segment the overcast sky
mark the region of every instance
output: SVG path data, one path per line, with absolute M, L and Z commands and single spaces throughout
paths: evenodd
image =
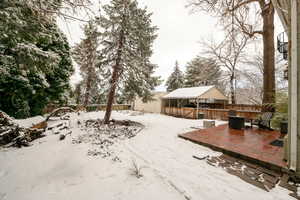
M 148 10 L 153 13 L 152 17 L 153 25 L 155 25 L 159 28 L 158 33 L 158 37 L 154 43 L 154 53 L 151 59 L 151 61 L 160 67 L 156 70 L 156 74 L 162 77 L 165 81 L 172 71 L 176 60 L 179 62 L 180 67 L 184 72 L 186 63 L 188 62 L 201 52 L 201 47 L 199 41 L 206 38 L 218 38 L 222 37 L 222 33 L 218 27 L 216 27 L 217 20 L 205 13 L 195 13 L 191 14 L 190 9 L 186 8 L 187 0 L 138 0 L 141 6 L 147 6 Z M 80 23 L 76 22 L 68 23 L 59 21 L 59 25 L 66 34 L 71 44 L 79 42 L 82 37 L 82 32 L 80 27 Z M 78 75 L 78 70 L 71 80 L 72 85 L 80 79 Z M 164 86 L 160 86 L 156 90 L 164 90 Z M 97 10 L 98 3 L 95 3 L 94 9 Z

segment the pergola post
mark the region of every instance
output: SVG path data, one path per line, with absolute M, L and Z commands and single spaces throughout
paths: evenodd
M 300 2 L 296 0 L 290 0 L 290 4 L 289 13 L 291 21 L 289 29 L 290 54 L 289 67 L 289 117 L 288 140 L 288 163 L 290 169 L 296 171 L 299 176 L 300 173 L 300 148 L 298 144 L 300 143 L 299 134 L 300 136 L 300 111 L 299 113 L 300 105 L 300 70 L 300 19 Z
M 168 112 L 169 116 L 171 113 L 170 100 L 169 98 L 168 100 L 169 106 L 168 105 L 168 110 L 169 114 Z
M 176 111 L 177 109 L 176 113 L 177 117 L 179 115 L 178 112 L 179 109 L 178 104 L 178 99 L 176 99 L 176 104 L 177 104 L 176 108 L 177 106 Z
M 289 97 L 288 108 L 288 133 L 287 144 L 285 144 L 286 158 L 288 161 L 288 165 L 290 169 L 295 171 L 298 176 L 300 175 L 300 134 L 300 69 L 300 4 L 299 0 L 272 0 L 274 7 L 276 10 L 286 32 L 288 32 L 289 44 L 289 49 L 288 53 L 289 59 L 288 74 L 289 86 L 288 93 Z
M 198 115 L 199 103 L 199 99 L 197 97 L 196 102 L 197 106 L 196 115 L 196 119 L 198 119 Z

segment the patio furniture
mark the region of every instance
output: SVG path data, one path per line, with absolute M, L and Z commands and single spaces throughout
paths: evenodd
M 258 119 L 252 120 L 251 121 L 251 128 L 253 125 L 257 125 L 259 128 L 272 130 L 271 125 L 271 120 L 273 116 L 273 113 L 271 112 L 266 112 L 262 114 Z
M 288 121 L 282 121 L 280 124 L 280 130 L 281 134 L 287 134 L 288 132 Z
M 197 119 L 204 119 L 204 113 L 200 112 L 201 113 L 198 113 Z
M 243 117 L 233 116 L 229 116 L 229 128 L 241 130 L 242 129 L 245 127 L 245 118 Z
M 236 110 L 229 110 L 228 113 L 228 117 L 231 116 L 237 116 Z

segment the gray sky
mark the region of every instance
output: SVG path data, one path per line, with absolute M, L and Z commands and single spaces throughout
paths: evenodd
M 200 53 L 201 47 L 198 42 L 203 39 L 208 38 L 222 38 L 222 31 L 216 26 L 217 20 L 205 13 L 190 13 L 190 9 L 186 8 L 187 0 L 138 0 L 141 6 L 147 6 L 148 10 L 154 14 L 152 16 L 153 24 L 159 28 L 158 33 L 158 37 L 154 43 L 154 53 L 151 59 L 151 61 L 160 67 L 156 70 L 156 74 L 162 77 L 165 81 L 174 68 L 176 59 L 179 63 L 181 70 L 185 71 L 185 65 L 198 54 Z M 79 42 L 82 37 L 82 33 L 79 22 L 68 22 L 68 23 L 58 20 L 59 25 L 66 34 L 71 44 Z M 80 78 L 77 69 L 76 72 L 71 79 L 72 84 L 76 83 Z M 165 90 L 164 84 L 156 89 L 158 90 Z M 94 9 L 97 10 L 99 3 L 95 3 Z M 99 1 L 95 0 L 93 1 L 97 2 Z

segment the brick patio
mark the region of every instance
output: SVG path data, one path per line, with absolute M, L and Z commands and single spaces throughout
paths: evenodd
M 245 128 L 244 130 L 240 130 L 230 129 L 227 124 L 216 127 L 194 131 L 178 135 L 180 137 L 191 141 L 211 148 L 218 151 L 240 158 L 262 165 L 266 167 L 278 170 L 280 170 L 287 167 L 287 163 L 283 161 L 284 148 L 271 145 L 269 144 L 274 140 L 279 138 L 281 135 L 278 131 L 274 131 L 264 130 L 256 128 Z

